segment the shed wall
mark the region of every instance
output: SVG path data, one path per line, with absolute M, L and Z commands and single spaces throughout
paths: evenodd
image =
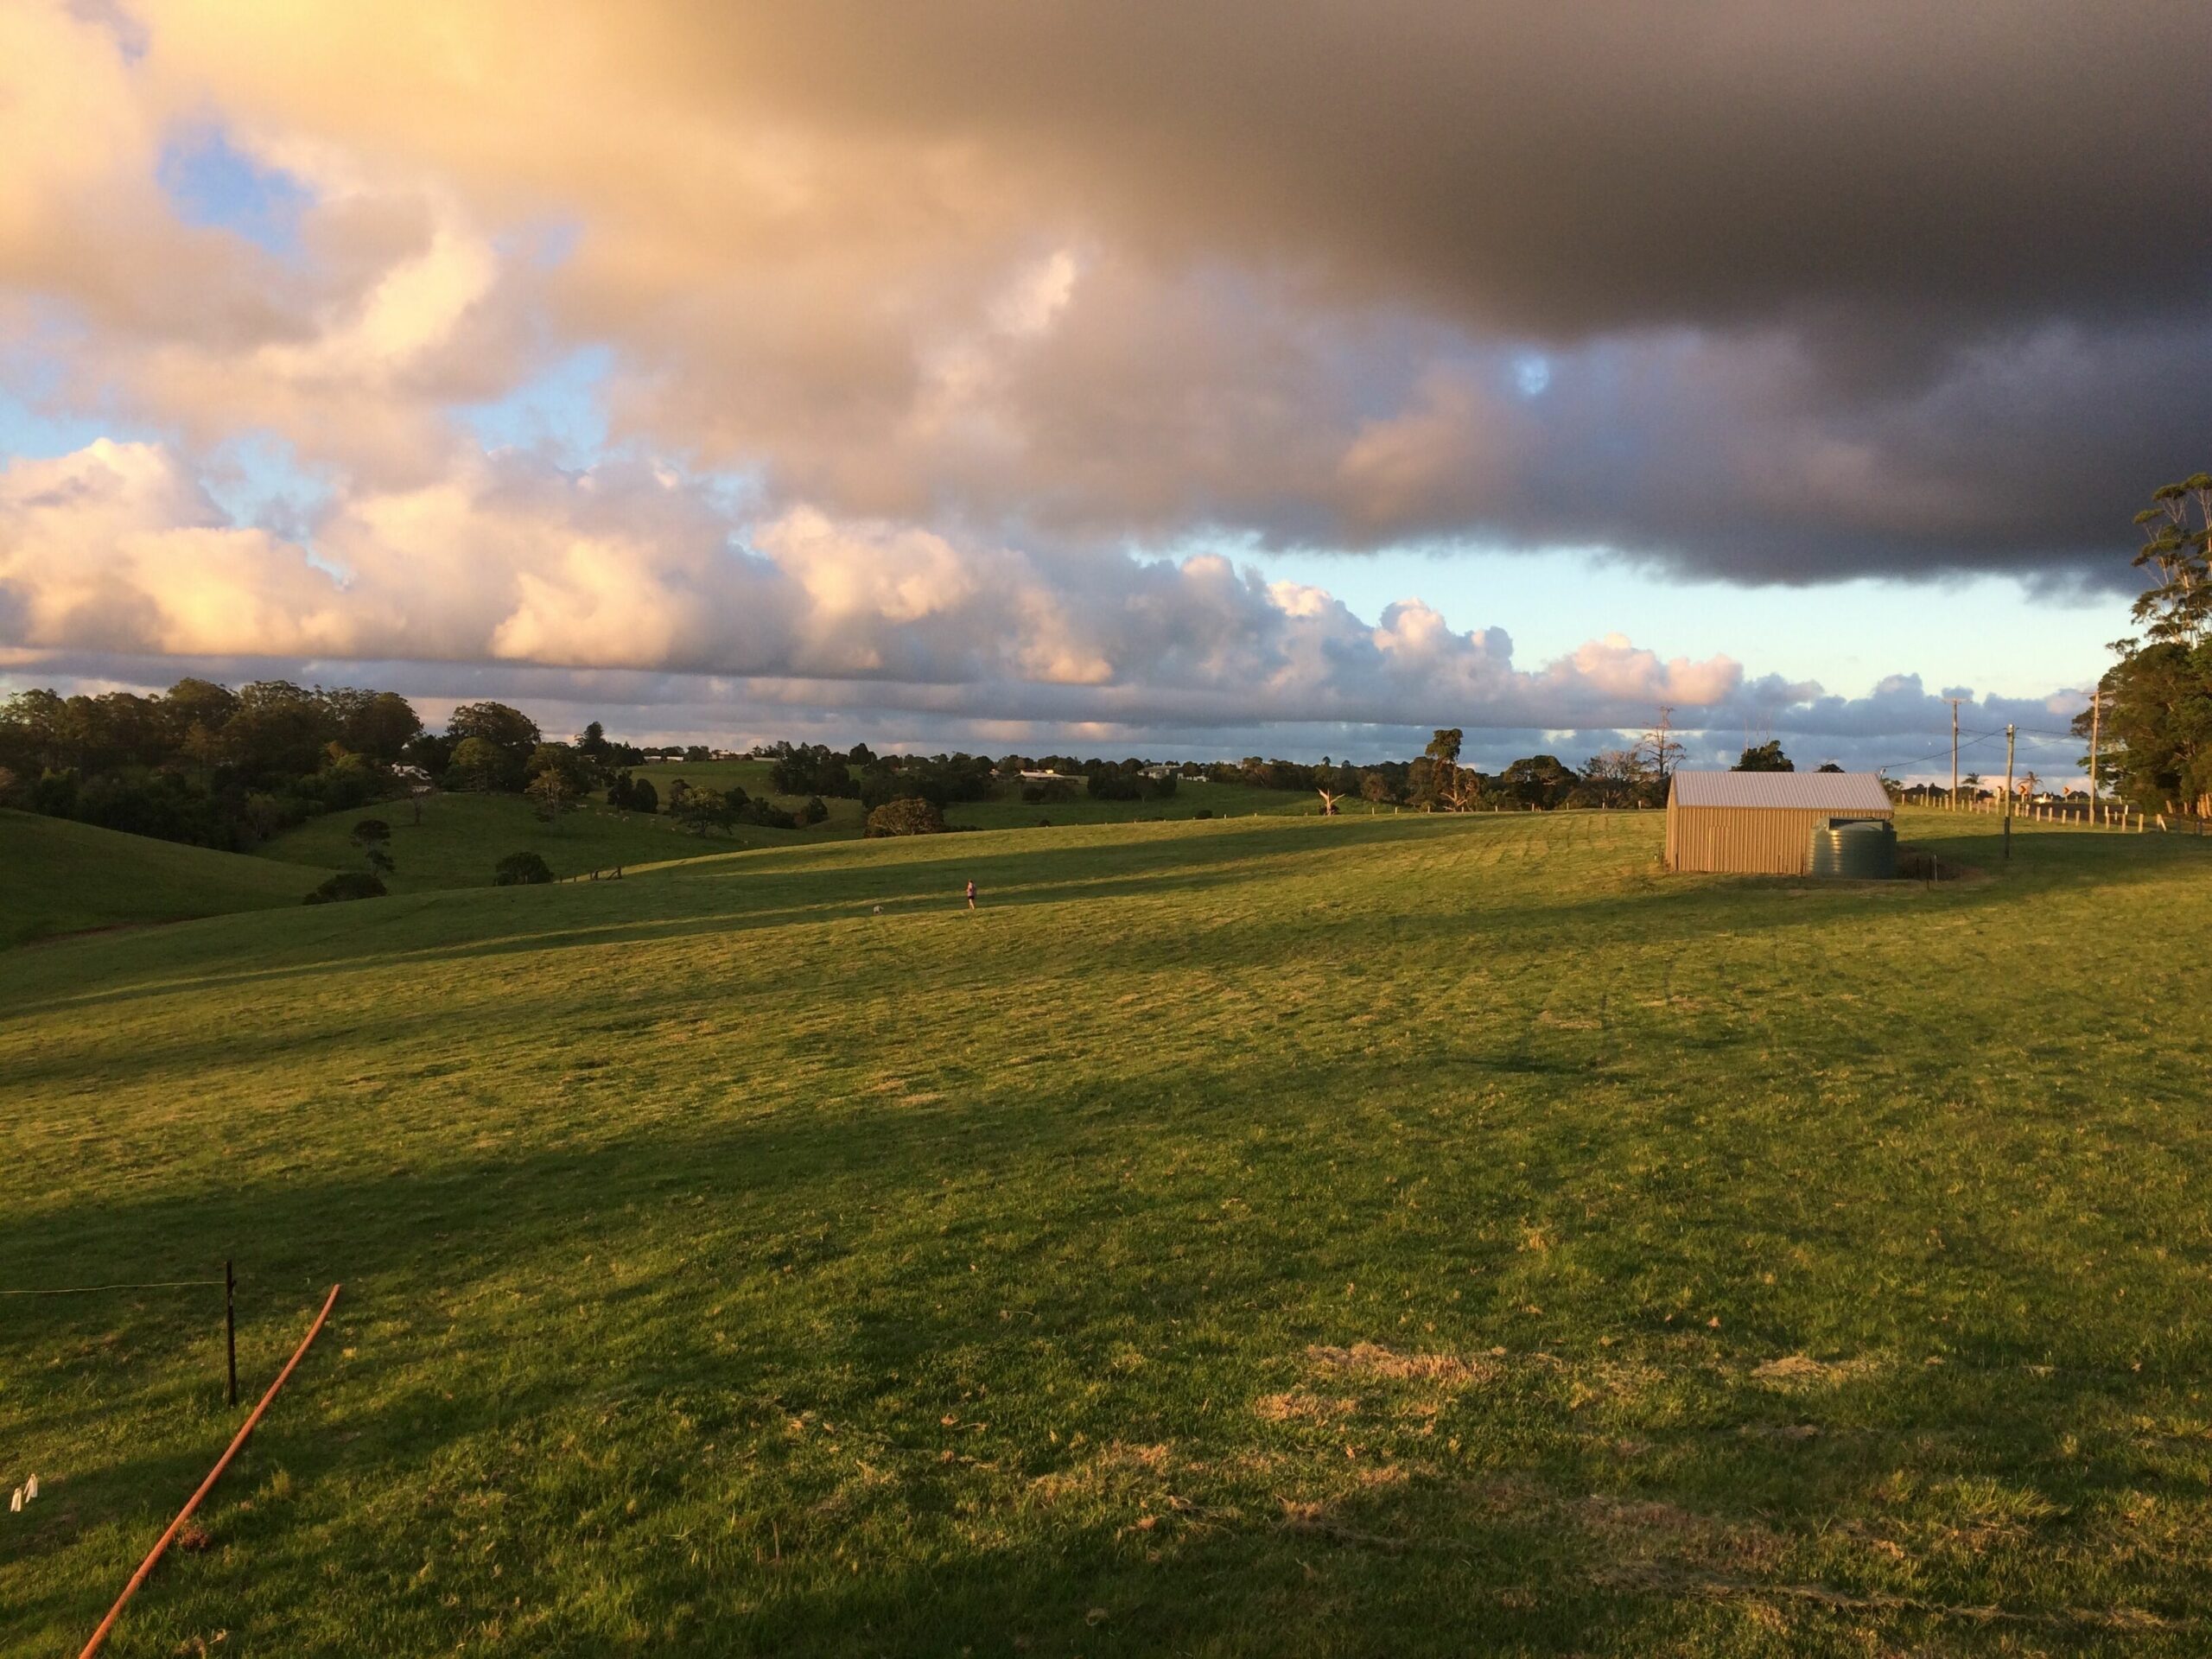
M 1811 832 L 1839 819 L 1893 820 L 1893 810 L 1794 810 L 1732 807 L 1684 807 L 1670 799 L 1665 829 L 1666 864 L 1670 870 L 1687 872 L 1805 874 L 1808 873 Z

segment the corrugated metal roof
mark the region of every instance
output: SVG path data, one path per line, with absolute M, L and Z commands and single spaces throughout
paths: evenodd
M 1888 810 L 1891 804 L 1876 773 L 1777 772 L 1682 770 L 1673 774 L 1674 801 L 1681 806 L 1851 811 Z

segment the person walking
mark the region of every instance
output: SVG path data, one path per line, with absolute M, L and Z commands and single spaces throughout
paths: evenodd
M 977 891 L 976 882 L 971 879 L 967 881 L 965 888 L 966 906 L 971 912 L 976 909 L 976 896 Z

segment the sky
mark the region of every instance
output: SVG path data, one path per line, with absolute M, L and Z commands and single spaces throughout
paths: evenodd
M 2130 623 L 2133 512 L 2158 486 L 2205 467 L 2212 419 L 2212 154 L 2188 77 L 2202 14 L 2183 3 L 1578 4 L 1218 0 L 1178 9 L 950 0 L 926 8 L 645 0 L 625 7 L 0 0 L 0 688 L 159 688 L 186 674 L 391 686 L 437 720 L 454 701 L 496 696 L 559 730 L 743 746 L 779 737 L 920 749 L 1383 759 L 1456 725 L 1478 766 L 1548 751 L 1574 765 L 1670 715 L 1698 765 L 1774 737 L 1796 759 L 1945 777 L 1953 702 L 1979 771 L 2018 725 L 2024 768 L 2075 769 L 2069 722 Z

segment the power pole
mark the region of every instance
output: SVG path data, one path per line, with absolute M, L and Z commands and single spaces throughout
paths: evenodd
M 2099 753 L 2101 729 L 2101 689 L 2100 685 L 2093 690 L 2092 706 L 2092 730 L 2089 753 L 2090 823 L 2094 826 L 2099 822 L 2101 807 L 2100 796 Z
M 2007 752 L 2003 828 L 2003 858 L 2008 861 L 2011 855 L 2012 822 L 2013 812 L 2013 786 L 2015 727 L 2008 722 L 2006 728 Z
M 1959 741 L 1959 706 L 1961 699 L 1952 697 L 1949 701 L 1951 710 L 1951 721 L 1952 754 L 1950 804 L 1955 812 L 1958 806 L 1959 782 L 1958 760 Z

